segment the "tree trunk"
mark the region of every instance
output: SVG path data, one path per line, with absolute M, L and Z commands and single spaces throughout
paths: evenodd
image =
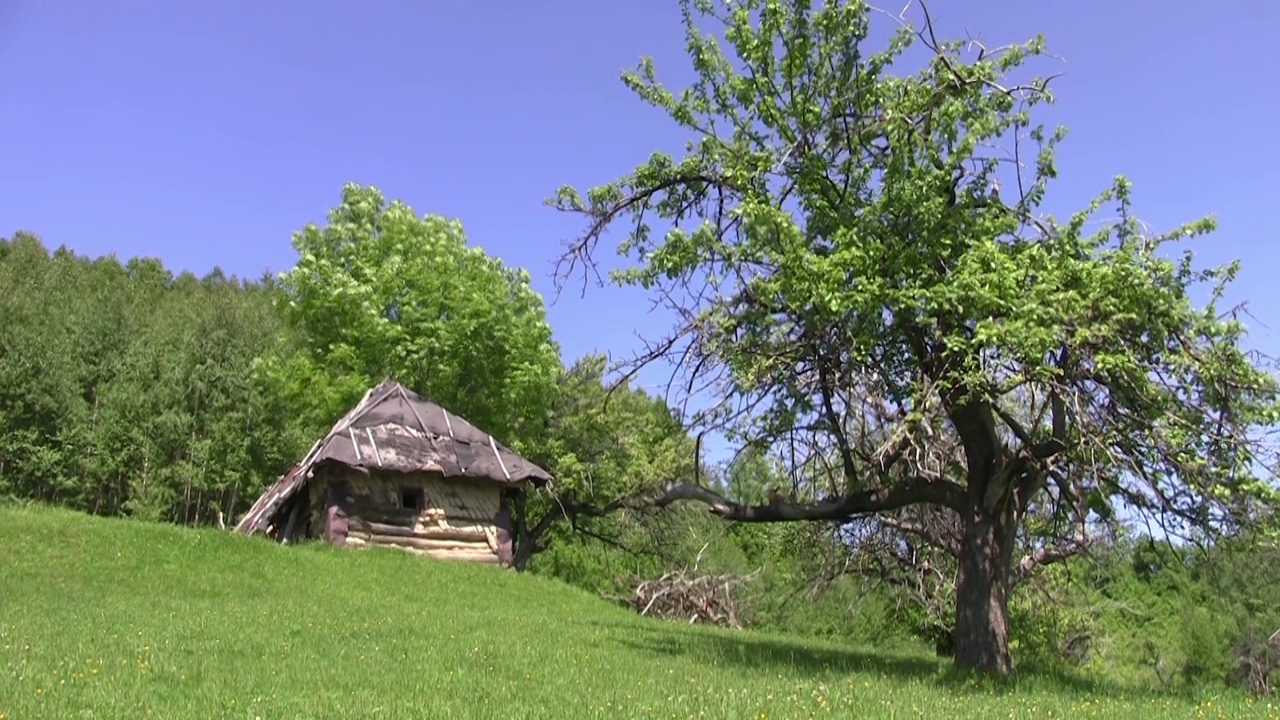
M 520 493 L 510 499 L 511 507 L 514 512 L 512 517 L 514 528 L 512 568 L 519 572 L 523 572 L 534 553 L 536 543 L 529 526 L 527 497 L 524 493 Z
M 512 497 L 511 503 L 514 525 L 514 553 L 511 566 L 517 571 L 524 571 L 533 556 L 546 549 L 546 543 L 544 539 L 554 523 L 566 517 L 565 504 L 561 502 L 554 502 L 536 524 L 530 525 L 528 499 L 525 493 L 521 492 Z
M 534 546 L 532 542 L 524 542 L 517 544 L 513 557 L 511 567 L 518 572 L 522 572 L 527 569 L 528 563 L 534 554 Z
M 980 501 L 964 516 L 964 534 L 956 593 L 956 624 L 954 636 L 954 661 L 959 668 L 999 675 L 1008 674 L 1012 668 L 1009 647 L 1008 605 L 1015 533 L 1016 528 L 1011 509 L 991 511 Z

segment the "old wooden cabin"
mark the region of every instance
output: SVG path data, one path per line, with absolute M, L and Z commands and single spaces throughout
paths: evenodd
M 499 444 L 493 437 L 456 415 L 389 379 L 370 390 L 301 461 L 265 492 L 236 526 L 236 532 L 266 535 L 284 543 L 320 537 L 339 545 L 393 547 L 433 557 L 496 563 L 510 558 L 511 502 L 531 485 L 543 485 L 551 479 L 545 471 Z

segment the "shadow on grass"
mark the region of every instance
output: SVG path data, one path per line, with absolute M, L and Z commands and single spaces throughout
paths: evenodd
M 702 662 L 727 665 L 739 668 L 769 672 L 785 669 L 798 674 L 811 675 L 839 674 L 851 672 L 885 674 L 909 678 L 930 678 L 940 675 L 941 664 L 924 657 L 899 656 L 854 650 L 816 648 L 804 644 L 743 631 L 732 634 L 705 632 L 680 626 L 667 628 L 657 623 L 612 628 L 609 637 L 612 642 L 630 649 L 666 657 L 684 657 Z
M 857 674 L 928 683 L 958 692 L 984 693 L 1031 690 L 1072 695 L 1137 699 L 1168 698 L 1172 693 L 1077 676 L 1068 672 L 1039 672 L 1023 669 L 1008 678 L 981 678 L 974 674 L 956 670 L 948 659 L 900 651 L 823 648 L 749 631 L 726 632 L 665 623 L 659 621 L 613 625 L 592 621 L 592 625 L 605 630 L 607 641 L 635 651 L 667 658 L 684 658 L 703 663 L 765 673 L 783 672 L 809 677 Z

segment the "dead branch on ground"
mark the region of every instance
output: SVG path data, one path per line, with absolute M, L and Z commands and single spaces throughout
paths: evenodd
M 740 589 L 759 575 L 762 567 L 746 575 L 730 574 L 703 574 L 698 571 L 701 553 L 694 564 L 665 574 L 655 579 L 634 578 L 627 584 L 634 587 L 632 596 L 613 598 L 632 607 L 641 615 L 696 624 L 706 624 L 741 629 L 746 624 L 741 604 Z

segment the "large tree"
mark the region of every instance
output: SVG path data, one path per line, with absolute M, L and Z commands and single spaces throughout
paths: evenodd
M 342 189 L 341 203 L 330 212 L 326 226 L 310 223 L 294 234 L 293 244 L 299 255 L 298 263 L 281 277 L 282 285 L 306 335 L 313 363 L 333 376 L 363 378 L 366 385 L 391 376 L 465 417 L 517 449 L 544 432 L 561 365 L 542 301 L 525 270 L 509 267 L 477 246 L 469 246 L 460 222 L 431 214 L 419 216 L 403 201 L 388 202 L 378 188 L 348 183 Z M 293 363 L 288 370 L 306 371 L 308 363 Z
M 693 424 L 724 429 L 754 445 L 766 445 L 812 480 L 786 498 L 759 505 L 737 503 L 695 483 L 668 485 L 657 501 L 704 501 L 720 516 L 741 521 L 845 520 L 867 514 L 931 508 L 953 513 L 960 525 L 954 658 L 959 666 L 1002 673 L 1010 669 L 1007 615 L 1018 531 L 1034 508 L 1079 528 L 1123 505 L 1181 533 L 1256 520 L 1274 495 L 1266 431 L 1277 419 L 1277 384 L 1241 346 L 1244 327 L 1216 304 L 1236 267 L 1196 270 L 1189 255 L 1170 260 L 1170 244 L 1211 231 L 1210 219 L 1152 235 L 1134 218 L 1129 183 L 1120 177 L 1086 209 L 1061 221 L 1041 210 L 1062 134 L 1033 124 L 1031 110 L 1050 99 L 1047 80 L 1024 77 L 1024 63 L 1043 52 L 1041 39 L 999 49 L 938 40 L 925 10 L 918 30 L 905 22 L 878 53 L 867 47 L 874 11 L 864 2 L 793 0 L 681 0 L 695 81 L 681 92 L 660 84 L 650 59 L 623 77 L 629 87 L 695 137 L 682 159 L 658 153 L 631 172 L 585 194 L 563 187 L 552 202 L 587 219 L 586 229 L 562 257 L 561 279 L 592 266 L 608 229 L 627 224 L 618 252 L 634 261 L 611 279 L 652 290 L 678 318 L 670 335 L 654 341 L 636 362 L 673 359 L 691 389 L 714 387 L 721 401 L 690 418 Z M 890 71 L 912 45 L 928 50 L 923 67 L 905 74 Z M 1042 547 L 1018 567 L 1055 557 L 1055 548 Z M 726 54 L 706 24 L 718 24 L 732 53 Z M 1115 208 L 1108 220 L 1092 217 L 1103 206 Z M 1192 297 L 1198 285 L 1207 289 L 1203 306 Z

